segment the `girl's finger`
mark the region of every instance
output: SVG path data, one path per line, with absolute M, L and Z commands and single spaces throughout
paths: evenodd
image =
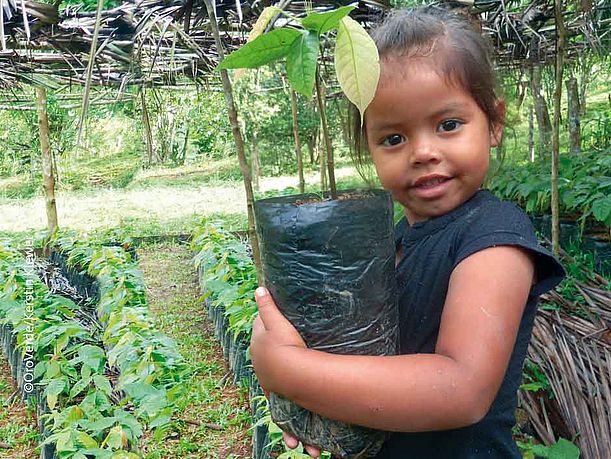
M 286 432 L 283 432 L 283 438 L 285 443 L 288 448 L 293 449 L 297 447 L 299 443 L 299 440 L 291 434 Z
M 286 322 L 286 319 L 278 309 L 271 295 L 267 289 L 263 287 L 258 287 L 255 291 L 255 299 L 257 303 L 259 311 L 259 316 L 263 322 L 266 330 L 271 330 L 274 328 L 274 324 L 280 322 Z
M 320 449 L 316 447 L 308 445 L 305 445 L 305 449 L 308 454 L 313 457 L 318 458 L 320 455 Z

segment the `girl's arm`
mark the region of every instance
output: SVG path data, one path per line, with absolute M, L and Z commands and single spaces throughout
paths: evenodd
M 522 315 L 533 280 L 534 266 L 528 252 L 513 246 L 500 246 L 480 251 L 463 260 L 454 270 L 451 276 L 435 353 L 381 357 L 338 355 L 307 349 L 298 333 L 279 311 L 267 291 L 258 289 L 257 297 L 260 313 L 253 326 L 251 353 L 255 370 L 263 389 L 282 395 L 303 407 L 326 417 L 349 423 L 390 431 L 423 431 L 456 428 L 476 423 L 487 413 L 500 387 L 511 355 Z

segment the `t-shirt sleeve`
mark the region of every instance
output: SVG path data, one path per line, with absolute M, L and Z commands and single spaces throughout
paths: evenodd
M 507 245 L 520 247 L 528 250 L 534 255 L 536 283 L 531 287 L 530 296 L 538 296 L 552 289 L 559 284 L 565 275 L 565 271 L 561 264 L 554 258 L 550 252 L 540 245 L 536 237 L 531 221 L 525 213 L 512 203 L 498 201 L 492 205 L 486 206 L 467 226 L 458 243 L 454 264 L 453 268 L 470 255 L 487 248 Z

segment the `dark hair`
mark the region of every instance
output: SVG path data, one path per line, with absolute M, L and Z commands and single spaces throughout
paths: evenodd
M 381 61 L 388 57 L 429 57 L 433 60 L 436 71 L 445 78 L 469 92 L 488 119 L 490 129 L 503 122 L 503 116 L 497 109 L 498 100 L 495 75 L 491 63 L 489 46 L 484 38 L 463 15 L 437 7 L 428 6 L 411 9 L 396 10 L 390 13 L 381 24 L 372 31 L 371 35 L 377 46 Z M 366 148 L 365 126 L 361 124 L 361 119 L 355 106 L 351 106 L 351 134 L 354 151 L 352 152 L 358 166 L 365 163 L 363 152 Z

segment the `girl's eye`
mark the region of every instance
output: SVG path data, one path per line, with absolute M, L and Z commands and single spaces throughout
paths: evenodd
M 381 144 L 384 146 L 390 147 L 391 146 L 395 146 L 399 144 L 404 140 L 403 136 L 402 136 L 398 134 L 393 134 L 383 138 Z
M 452 119 L 450 120 L 446 120 L 442 122 L 439 126 L 439 131 L 444 132 L 449 132 L 453 131 L 457 129 L 463 124 L 461 121 Z

